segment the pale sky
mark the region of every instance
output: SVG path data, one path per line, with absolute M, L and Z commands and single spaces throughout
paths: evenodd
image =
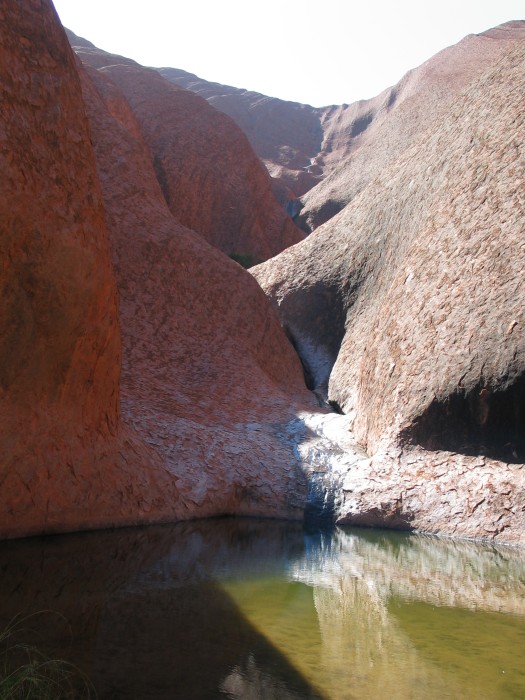
M 525 18 L 525 0 L 309 0 L 263 0 L 259 2 L 231 0 L 53 0 L 64 25 L 104 50 L 123 55 L 147 66 L 180 68 L 208 80 L 257 91 L 267 95 L 318 106 L 347 103 L 374 96 L 400 79 L 407 71 L 468 34 L 480 32 L 507 21 Z

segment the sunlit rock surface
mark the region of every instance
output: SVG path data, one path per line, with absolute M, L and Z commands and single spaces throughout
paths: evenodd
M 311 382 L 350 417 L 349 428 L 372 459 L 369 469 L 348 470 L 340 517 L 351 522 L 411 527 L 464 536 L 486 536 L 522 542 L 525 530 L 523 450 L 525 436 L 523 374 L 525 369 L 523 300 L 525 293 L 522 271 L 524 267 L 523 132 L 524 44 L 520 43 L 475 83 L 395 164 L 385 169 L 338 215 L 299 244 L 252 271 L 274 303 L 309 372 Z
M 477 35 L 470 35 L 455 45 L 447 48 L 407 74 L 395 85 L 374 98 L 347 104 L 318 108 L 268 97 L 255 92 L 211 82 L 176 68 L 159 68 L 159 72 L 170 81 L 203 96 L 211 104 L 232 117 L 243 130 L 275 181 L 279 199 L 290 211 L 305 231 L 312 231 L 335 215 L 387 166 L 395 161 L 419 136 L 439 114 L 445 114 L 473 80 L 498 61 L 511 45 L 525 40 L 525 23 L 516 20 Z
M 89 70 L 84 82 L 84 95 L 92 132 L 120 296 L 120 321 L 123 345 L 122 418 L 157 452 L 176 485 L 180 518 L 231 513 L 301 518 L 307 483 L 282 426 L 295 416 L 297 405 L 315 406 L 304 385 L 301 365 L 262 290 L 245 270 L 204 241 L 200 235 L 181 226 L 168 208 L 148 156 L 148 150 L 134 117 L 111 71 Z
M 143 67 L 128 59 L 82 45 L 82 41 L 69 32 L 70 40 L 82 62 L 109 77 L 127 99 L 148 150 L 155 174 L 170 211 L 179 223 L 202 235 L 204 239 L 227 254 L 241 256 L 248 266 L 263 261 L 302 239 L 303 235 L 278 204 L 271 190 L 271 181 L 251 147 L 246 137 L 230 118 L 212 107 L 203 99 L 166 81 L 155 71 Z
M 395 85 L 374 98 L 327 109 L 323 122 L 323 148 L 317 159 L 323 164 L 324 180 L 301 198 L 302 209 L 297 220 L 306 231 L 313 230 L 337 214 L 387 167 L 395 163 L 407 149 L 411 147 L 439 116 L 444 116 L 459 101 L 465 89 L 499 61 L 509 49 L 525 41 L 525 21 L 518 21 L 505 24 L 477 35 L 469 35 L 457 44 L 443 50 L 417 68 L 410 71 Z
M 304 387 L 302 367 L 266 297 L 250 275 L 220 251 L 253 259 L 268 257 L 301 237 L 270 193 L 270 182 L 240 130 L 201 98 L 166 82 L 159 74 L 79 40 L 76 61 L 50 3 L 7 3 L 0 10 L 2 38 L 0 81 L 3 99 L 0 133 L 5 184 L 0 204 L 6 253 L 1 276 L 0 408 L 2 450 L 0 532 L 1 537 L 235 513 L 298 518 L 352 522 L 523 542 L 525 512 L 519 498 L 523 490 L 523 259 L 522 50 L 511 52 L 481 78 L 408 149 L 319 231 L 254 272 L 280 311 L 285 329 L 301 356 L 309 385 L 347 415 L 329 414 Z M 331 132 L 331 152 L 370 131 L 372 122 L 356 113 L 345 130 Z M 485 34 L 491 61 L 524 30 L 516 23 Z M 320 162 L 300 165 L 311 144 L 298 127 L 298 168 L 323 175 Z M 482 45 L 473 37 L 451 56 Z M 276 167 L 287 168 L 293 155 L 285 149 Z M 279 130 L 281 146 L 294 133 Z M 311 123 L 313 142 L 321 136 Z

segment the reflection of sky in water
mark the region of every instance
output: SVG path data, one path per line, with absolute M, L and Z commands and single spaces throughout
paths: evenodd
M 288 699 L 423 698 L 523 698 L 525 689 L 525 552 L 516 549 L 367 530 L 337 531 L 333 534 L 303 532 L 301 525 L 252 520 L 216 520 L 175 525 L 0 543 L 0 619 L 4 623 L 15 614 L 41 610 L 56 610 L 69 621 L 72 633 L 58 616 L 37 615 L 36 635 L 54 654 L 71 659 L 91 677 L 102 698 L 196 698 Z

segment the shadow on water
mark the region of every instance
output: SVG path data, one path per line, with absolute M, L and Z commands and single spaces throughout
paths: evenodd
M 30 642 L 41 647 L 46 653 L 73 662 L 91 679 L 101 699 L 133 699 L 181 698 L 185 700 L 269 698 L 323 700 L 323 695 L 249 622 L 216 578 L 225 575 L 232 579 L 258 567 L 280 569 L 286 561 L 304 554 L 303 534 L 300 525 L 283 528 L 274 522 L 218 520 L 205 523 L 193 523 L 7 542 L 0 545 L 0 624 L 4 626 L 17 614 L 28 615 L 44 610 L 26 623 L 31 627 Z
M 91 679 L 101 700 L 212 700 L 366 700 L 386 698 L 390 700 L 460 698 L 464 700 L 506 700 L 525 697 L 525 670 L 522 651 L 525 643 L 525 552 L 514 548 L 359 528 L 328 532 L 276 521 L 222 519 L 152 527 L 5 542 L 0 545 L 0 627 L 16 616 L 47 610 L 26 622 L 33 630 L 27 640 L 49 655 L 71 661 Z

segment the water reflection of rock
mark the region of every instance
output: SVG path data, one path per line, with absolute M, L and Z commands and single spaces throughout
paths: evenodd
M 425 537 L 362 531 L 357 534 L 340 531 L 330 537 L 319 535 L 308 538 L 305 560 L 295 562 L 290 568 L 292 578 L 314 587 L 314 598 L 322 636 L 322 674 L 334 689 L 341 678 L 341 688 L 333 697 L 343 699 L 349 691 L 343 679 L 352 678 L 352 689 L 357 697 L 387 698 L 394 700 L 428 697 L 455 698 L 478 698 L 481 689 L 460 673 L 424 659 L 392 613 L 392 601 L 422 601 L 431 605 L 510 613 L 525 616 L 525 556 L 519 550 Z M 494 688 L 484 688 L 485 698 L 500 697 Z M 319 678 L 320 687 L 324 686 L 323 678 Z
M 412 620 L 435 606 L 458 606 L 471 611 L 496 611 L 525 617 L 525 553 L 516 549 L 378 531 L 338 531 L 332 535 L 305 535 L 300 524 L 247 520 L 219 520 L 10 542 L 0 544 L 0 625 L 15 615 L 50 609 L 62 614 L 38 616 L 30 623 L 54 653 L 77 663 L 95 683 L 101 698 L 179 698 L 201 700 L 221 697 L 266 700 L 385 698 L 392 700 L 430 698 L 502 698 L 480 683 L 474 688 L 463 670 L 459 673 L 431 657 L 415 635 Z M 420 606 L 408 615 L 409 604 Z
M 350 532 L 339 530 L 331 538 L 319 535 L 307 545 L 305 559 L 292 565 L 292 577 L 303 582 L 339 589 L 341 579 L 362 581 L 368 598 L 376 601 L 379 607 L 385 607 L 392 596 L 437 605 L 509 613 L 525 616 L 525 551 L 509 547 L 398 533 L 385 534 L 379 531 L 366 531 Z

